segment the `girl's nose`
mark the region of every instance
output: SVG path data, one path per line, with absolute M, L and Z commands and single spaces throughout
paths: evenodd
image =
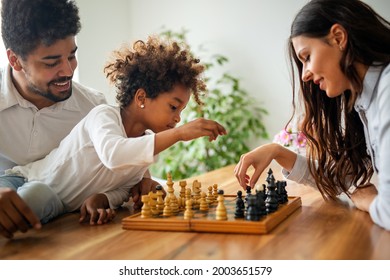
M 179 123 L 181 119 L 181 118 L 179 114 L 178 114 L 174 117 L 174 121 L 177 123 Z

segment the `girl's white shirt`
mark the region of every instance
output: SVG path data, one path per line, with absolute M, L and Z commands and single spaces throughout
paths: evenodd
M 128 138 L 122 123 L 119 107 L 103 104 L 92 109 L 88 115 L 77 124 L 67 137 L 62 140 L 58 148 L 54 149 L 44 159 L 22 166 L 18 166 L 6 171 L 6 174 L 14 173 L 20 174 L 29 181 L 37 180 L 47 184 L 52 187 L 64 204 L 68 212 L 78 210 L 86 198 L 93 194 L 104 193 L 107 197 L 111 208 L 116 208 L 129 198 L 129 190 L 143 178 L 146 173 L 149 178 L 148 167 L 158 159 L 154 154 L 154 132 L 146 131 L 144 136 L 133 138 Z

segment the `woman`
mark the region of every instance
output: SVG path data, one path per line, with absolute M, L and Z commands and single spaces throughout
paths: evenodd
M 365 3 L 357 0 L 338 1 L 334 0 L 312 0 L 299 11 L 292 24 L 289 45 L 289 50 L 293 73 L 296 68 L 301 78 L 299 97 L 303 101 L 304 115 L 300 128 L 307 138 L 308 144 L 307 159 L 276 144 L 266 144 L 242 156 L 235 169 L 235 174 L 242 188 L 249 184 L 252 188 L 268 164 L 274 159 L 284 168 L 283 172 L 288 179 L 301 183 L 317 187 L 325 199 L 332 199 L 344 192 L 350 197 L 358 209 L 369 212 L 373 221 L 380 226 L 390 230 L 390 46 L 390 24 Z M 379 184 L 375 186 L 369 183 L 374 172 L 378 173 Z M 246 173 L 249 166 L 253 166 L 255 171 L 251 179 Z M 357 187 L 353 192 L 351 187 Z

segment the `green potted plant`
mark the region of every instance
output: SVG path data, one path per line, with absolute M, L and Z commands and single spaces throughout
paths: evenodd
M 267 113 L 266 109 L 262 108 L 241 86 L 240 79 L 230 74 L 223 70 L 224 65 L 228 62 L 228 58 L 218 54 L 213 54 L 207 62 L 202 61 L 206 68 L 204 78 L 208 88 L 207 95 L 203 98 L 204 106 L 198 106 L 195 101 L 191 100 L 182 114 L 181 122 L 185 123 L 199 117 L 216 120 L 226 127 L 228 135 L 220 137 L 215 141 L 209 143 L 208 138 L 200 138 L 196 140 L 187 142 L 180 142 L 159 154 L 159 160 L 151 168 L 152 175 L 164 179 L 169 171 L 175 180 L 187 178 L 231 164 L 237 163 L 241 155 L 249 151 L 248 142 L 256 137 L 268 139 L 268 134 L 265 126 L 263 122 L 263 118 Z M 160 35 L 186 45 L 190 48 L 186 38 L 187 31 L 174 32 L 170 30 L 164 30 Z M 210 75 L 211 69 L 216 70 L 222 70 L 220 76 L 215 78 Z

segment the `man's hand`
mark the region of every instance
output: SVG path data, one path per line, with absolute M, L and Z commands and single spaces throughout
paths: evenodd
M 80 217 L 79 222 L 83 222 L 89 219 L 90 226 L 91 225 L 99 224 L 98 225 L 104 224 L 110 222 L 114 218 L 116 214 L 114 210 L 109 208 L 109 203 L 106 195 L 100 193 L 98 194 L 94 194 L 87 198 L 82 205 L 80 209 Z
M 30 208 L 14 190 L 7 188 L 0 188 L 0 234 L 8 238 L 12 238 L 14 233 L 18 231 L 26 232 L 32 227 L 36 229 L 40 229 L 42 225 L 41 224 L 38 217 L 34 214 Z

